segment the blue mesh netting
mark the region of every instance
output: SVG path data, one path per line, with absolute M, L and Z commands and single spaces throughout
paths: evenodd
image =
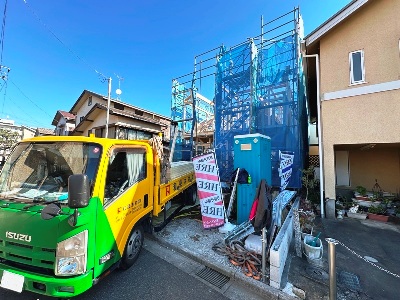
M 301 188 L 301 171 L 305 154 L 305 147 L 308 137 L 307 125 L 306 104 L 304 92 L 304 85 L 301 66 L 297 53 L 297 35 L 293 34 L 275 42 L 257 48 L 252 41 L 221 53 L 217 65 L 217 71 L 215 87 L 215 144 L 217 159 L 222 180 L 229 181 L 233 168 L 233 137 L 240 134 L 259 133 L 271 137 L 272 163 L 272 186 L 280 186 L 280 179 L 278 174 L 279 160 L 279 150 L 294 152 L 293 173 L 288 188 Z
M 256 85 L 257 50 L 253 42 L 249 42 L 227 51 L 222 51 L 218 59 L 217 66 L 215 89 L 215 138 L 214 142 L 220 174 L 222 180 L 228 180 L 233 170 L 233 137 L 238 134 L 250 133 L 252 124 L 251 119 L 251 106 L 255 97 L 255 89 L 248 88 Z
M 190 145 L 192 144 L 190 139 L 187 138 L 191 136 L 191 130 L 193 126 L 193 121 L 189 119 L 194 118 L 193 117 L 193 110 L 191 105 L 185 105 L 185 99 L 190 96 L 191 90 L 185 87 L 185 85 L 181 84 L 176 80 L 174 80 L 172 86 L 172 107 L 171 116 L 173 120 L 181 120 L 188 119 L 190 121 L 180 122 L 177 123 L 177 133 L 174 151 L 173 160 L 171 161 L 189 161 L 191 158 L 191 154 L 192 148 Z M 173 126 L 171 126 L 171 133 L 170 150 L 172 147 L 173 137 L 174 135 Z
M 201 113 L 207 111 L 209 116 L 212 112 L 212 108 L 208 106 L 195 109 L 185 104 L 184 100 L 193 92 L 195 100 L 197 90 L 201 92 L 202 80 L 209 76 L 215 76 L 214 87 L 214 115 L 215 123 L 214 144 L 221 180 L 229 182 L 233 169 L 233 150 L 234 136 L 247 134 L 258 133 L 269 136 L 271 140 L 272 186 L 280 186 L 280 180 L 278 172 L 279 164 L 279 152 L 294 154 L 293 172 L 288 187 L 293 188 L 301 188 L 301 172 L 308 147 L 308 121 L 302 63 L 298 53 L 302 22 L 297 9 L 261 26 L 267 30 L 254 39 L 228 49 L 224 47 L 217 48 L 196 56 L 194 71 L 191 78 L 186 78 L 189 74 L 179 77 L 185 84 L 173 80 L 172 99 L 172 120 L 179 120 L 195 117 L 199 123 L 203 120 Z M 187 150 L 192 149 L 186 137 L 192 132 L 196 122 L 185 122 L 178 125 L 182 136 L 178 137 L 177 149 Z M 190 88 L 185 87 L 186 83 Z M 217 60 L 215 65 L 215 56 Z

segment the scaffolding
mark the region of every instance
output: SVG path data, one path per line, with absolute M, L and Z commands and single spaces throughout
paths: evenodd
M 174 120 L 192 117 L 193 121 L 181 129 L 189 133 L 194 131 L 198 124 L 205 120 L 214 120 L 214 144 L 221 180 L 230 182 L 233 169 L 233 147 L 235 135 L 258 133 L 271 137 L 272 186 L 280 186 L 279 167 L 279 152 L 294 154 L 293 171 L 288 187 L 293 188 L 301 188 L 301 173 L 308 143 L 308 120 L 306 107 L 305 90 L 301 59 L 299 52 L 302 35 L 302 22 L 299 9 L 295 9 L 265 24 L 261 18 L 261 34 L 242 43 L 227 49 L 224 45 L 206 52 L 195 57 L 194 72 L 180 77 L 184 84 L 179 84 L 177 80 L 173 81 L 172 117 Z M 207 104 L 209 115 L 201 117 L 202 110 L 197 108 L 197 100 L 196 94 L 210 86 L 214 87 L 211 103 Z M 182 101 L 190 96 L 196 101 Z M 191 111 L 183 109 L 185 105 L 191 106 Z M 203 83 L 207 80 L 209 85 Z M 185 88 L 185 84 L 191 87 Z
M 173 126 L 173 130 L 176 130 L 175 149 L 173 159 L 172 161 L 189 160 L 198 153 L 197 152 L 196 144 L 200 143 L 201 136 L 213 131 L 214 113 L 214 103 L 210 100 L 198 92 L 194 84 L 195 80 L 191 82 L 194 83 L 187 87 L 188 82 L 181 83 L 175 78 L 172 83 L 172 96 L 171 115 L 176 127 Z M 174 136 L 172 132 L 170 136 Z

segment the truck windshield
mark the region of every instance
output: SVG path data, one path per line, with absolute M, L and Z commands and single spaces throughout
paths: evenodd
M 68 197 L 68 176 L 75 174 L 86 174 L 92 184 L 93 184 L 98 167 L 101 153 L 101 146 L 93 143 L 69 142 L 34 143 L 22 142 L 16 146 L 2 169 L 0 176 L 0 199 L 7 199 L 26 202 L 35 201 L 53 201 L 58 200 L 62 203 L 67 203 Z

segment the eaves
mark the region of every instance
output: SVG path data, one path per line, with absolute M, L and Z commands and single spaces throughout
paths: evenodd
M 83 127 L 84 124 L 91 123 L 94 121 L 96 112 L 100 110 L 102 110 L 106 111 L 107 107 L 98 103 L 96 103 L 92 108 L 75 128 L 72 132 L 72 133 L 77 132 L 83 132 L 79 130 Z M 119 115 L 127 118 L 132 119 L 138 120 L 153 124 L 158 125 L 165 127 L 166 125 L 160 122 L 154 121 L 154 120 L 138 116 L 113 108 L 109 109 L 109 113 L 115 115 Z
M 352 15 L 370 0 L 354 0 L 351 2 L 338 12 L 309 34 L 304 38 L 307 47 L 311 45 L 317 41 L 340 23 L 347 19 Z

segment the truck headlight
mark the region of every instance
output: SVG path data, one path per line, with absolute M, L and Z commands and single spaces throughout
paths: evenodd
M 56 258 L 55 275 L 64 276 L 69 276 L 73 275 L 82 274 L 86 272 L 87 255 L 87 246 L 88 232 L 89 231 L 85 230 L 57 244 Z

